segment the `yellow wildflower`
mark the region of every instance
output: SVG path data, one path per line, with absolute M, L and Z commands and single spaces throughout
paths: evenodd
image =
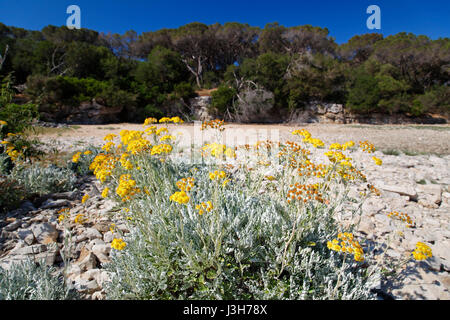
M 416 248 L 412 253 L 413 256 L 416 261 L 425 260 L 432 257 L 432 251 L 430 247 L 425 244 L 421 242 L 419 242 L 416 244 Z
M 73 155 L 72 162 L 74 163 L 78 163 L 79 160 L 81 155 L 81 152 L 77 152 L 77 153 Z
M 87 194 L 85 194 L 82 199 L 82 202 L 83 204 L 89 199 L 89 195 Z
M 157 122 L 159 121 L 155 118 L 151 118 L 153 117 L 145 119 L 143 126 L 146 126 Z
M 205 202 L 207 203 L 203 202 L 200 204 L 195 206 L 196 210 L 198 210 L 199 214 L 200 215 L 201 215 L 206 212 L 210 212 L 213 208 L 212 202 L 210 201 Z
M 116 239 L 115 237 L 111 243 L 111 247 L 114 249 L 118 250 L 122 250 L 126 247 L 126 243 L 122 240 L 124 239 Z
M 374 159 L 375 164 L 381 166 L 382 164 L 382 160 L 376 157 L 372 157 L 373 161 Z
M 116 137 L 118 136 L 114 134 L 109 134 L 104 137 L 104 141 L 111 141 Z
M 106 198 L 107 197 L 109 192 L 109 188 L 107 186 L 102 192 L 102 194 L 101 194 L 103 198 Z
M 86 222 L 86 220 L 83 214 L 77 214 L 74 220 L 74 222 L 78 224 L 82 224 Z
M 188 203 L 190 198 L 189 197 L 186 193 L 185 191 L 178 191 L 180 192 L 176 192 L 172 195 L 171 195 L 169 199 L 172 201 L 182 204 L 184 204 Z

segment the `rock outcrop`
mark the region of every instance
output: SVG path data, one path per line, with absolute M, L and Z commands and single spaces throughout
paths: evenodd
M 120 122 L 120 114 L 124 107 L 112 107 L 106 106 L 93 99 L 92 101 L 84 102 L 77 106 L 70 106 L 64 105 L 58 107 L 55 113 L 53 106 L 40 106 L 40 119 L 47 122 L 61 122 L 69 124 L 103 124 Z

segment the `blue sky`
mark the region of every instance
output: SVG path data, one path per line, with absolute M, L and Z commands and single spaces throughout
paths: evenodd
M 231 22 L 240 22 L 262 27 L 267 23 L 276 21 L 285 26 L 289 26 L 309 24 L 327 28 L 339 44 L 345 42 L 354 35 L 377 31 L 385 35 L 395 34 L 403 31 L 426 35 L 434 39 L 441 37 L 450 37 L 450 1 L 446 0 L 335 0 L 214 0 L 191 0 L 187 1 L 165 0 L 69 0 L 0 0 L 0 22 L 9 25 L 34 30 L 40 30 L 45 26 L 50 24 L 58 26 L 65 25 L 68 15 L 65 10 L 69 5 L 76 4 L 81 8 L 81 27 L 103 32 L 123 33 L 128 30 L 133 29 L 139 33 L 166 28 L 174 28 L 195 21 L 207 24 Z M 381 30 L 367 30 L 366 21 L 369 16 L 366 12 L 367 7 L 374 4 L 381 8 Z

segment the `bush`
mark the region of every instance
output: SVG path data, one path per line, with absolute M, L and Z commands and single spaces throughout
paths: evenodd
M 299 174 L 294 163 L 312 163 L 297 150 L 278 157 L 278 152 L 269 153 L 264 159 L 264 149 L 246 151 L 242 149 L 233 165 L 224 165 L 221 155 L 234 162 L 233 150 L 214 143 L 203 149 L 202 163 L 189 164 L 189 159 L 176 154 L 174 158 L 164 155 L 162 149 L 156 148 L 146 151 L 144 140 L 131 133 L 124 133 L 123 139 L 136 138 L 122 148 L 130 152 L 126 158 L 129 162 L 126 166 L 121 162 L 112 168 L 110 164 L 124 152 L 113 148 L 108 155 L 95 158 L 93 167 L 97 176 L 109 190 L 109 196 L 123 207 L 123 218 L 128 224 L 129 233 L 122 237 L 125 244 L 115 248 L 111 254 L 111 262 L 106 267 L 111 276 L 111 282 L 106 285 L 107 298 L 112 299 L 367 299 L 375 298 L 371 290 L 379 278 L 379 268 L 371 265 L 364 266 L 350 255 L 337 253 L 329 249 L 327 242 L 336 237 L 342 229 L 338 216 L 349 213 L 343 204 L 353 200 L 348 197 L 350 179 L 346 181 L 347 166 L 328 164 L 326 177 L 317 184 L 318 191 L 328 201 L 289 200 L 290 189 L 294 183 L 305 185 L 309 178 Z M 261 161 L 278 164 L 271 167 L 258 165 Z M 221 178 L 213 174 L 215 170 L 226 170 Z M 192 179 L 192 187 L 187 188 L 188 181 L 182 178 Z M 209 201 L 211 207 L 200 212 Z M 246 170 L 249 165 L 254 170 Z M 188 191 L 184 195 L 179 190 Z M 318 143 L 316 138 L 311 143 Z
M 73 290 L 69 290 L 64 282 L 62 277 L 54 267 L 48 267 L 42 262 L 38 264 L 31 261 L 27 261 L 15 264 L 10 270 L 5 270 L 0 267 L 0 300 L 70 300 L 79 298 L 78 294 Z
M 30 103 L 21 105 L 11 103 L 13 94 L 13 92 L 10 86 L 10 79 L 6 78 L 2 83 L 0 103 L 0 120 L 7 122 L 7 124 L 0 127 L 0 138 L 3 138 L 8 133 L 19 133 L 30 127 L 32 122 L 34 118 L 38 117 L 38 113 L 36 105 Z
M 213 110 L 219 116 L 223 116 L 226 112 L 226 111 L 232 107 L 233 101 L 237 93 L 235 89 L 223 85 L 223 86 L 218 87 L 218 89 L 212 92 L 212 99 L 211 106 L 215 109 Z
M 186 101 L 196 96 L 196 93 L 191 83 L 185 82 L 184 82 L 174 85 L 174 89 L 173 93 L 175 98 L 178 99 L 182 99 Z
M 68 167 L 74 173 L 82 176 L 86 175 L 91 174 L 91 169 L 90 171 L 89 167 L 93 160 L 98 154 L 102 152 L 103 151 L 99 148 L 91 145 L 86 149 L 81 152 L 79 159 L 75 162 L 72 161 L 73 158 L 71 158 Z
M 17 207 L 20 203 L 25 197 L 26 193 L 22 185 L 21 185 L 15 180 L 9 177 L 0 174 L 0 214 Z
M 33 194 L 42 195 L 51 193 L 55 193 L 74 190 L 73 189 L 77 179 L 75 175 L 71 170 L 51 165 L 47 167 L 43 167 L 38 163 L 33 163 L 31 166 L 17 165 L 13 170 L 11 174 L 11 178 L 17 180 L 24 188 L 28 194 Z
M 223 188 L 219 186 L 213 187 L 207 173 L 213 169 L 206 166 L 196 166 L 195 183 L 197 191 L 190 193 L 197 203 L 213 200 L 215 210 L 200 215 L 193 208 L 171 202 L 168 196 L 175 191 L 173 187 L 177 179 L 190 175 L 187 167 L 174 165 L 164 169 L 157 163 L 146 161 L 141 169 L 147 174 L 136 178 L 150 190 L 156 190 L 150 199 L 132 204 L 134 221 L 131 234 L 127 239 L 127 249 L 118 254 L 112 253 L 112 262 L 107 268 L 112 274 L 112 281 L 107 287 L 108 299 L 336 299 L 364 299 L 373 298 L 370 289 L 371 279 L 366 279 L 366 270 L 356 268 L 353 263 L 344 264 L 342 286 L 337 289 L 337 276 L 343 262 L 340 257 L 333 255 L 324 243 L 335 235 L 336 229 L 332 208 L 312 207 L 298 211 L 287 208 L 282 197 L 259 195 L 253 191 L 253 184 L 257 182 L 248 177 L 246 182 Z
M 134 103 L 135 98 L 133 94 L 119 89 L 110 83 L 105 81 L 101 81 L 89 78 L 83 79 L 62 76 L 52 77 L 33 76 L 28 78 L 27 85 L 27 94 L 32 98 L 41 104 L 58 106 L 61 105 L 69 105 L 76 106 L 83 102 L 90 101 L 95 98 L 100 102 L 106 106 L 116 107 L 121 106 L 126 106 Z

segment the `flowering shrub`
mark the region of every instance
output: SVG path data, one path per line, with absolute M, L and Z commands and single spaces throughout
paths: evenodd
M 312 151 L 326 153 L 323 143 L 305 131 L 300 131 L 306 139 L 298 144 L 294 142 L 278 145 L 280 152 L 273 152 L 277 146 L 269 141 L 237 150 L 214 142 L 201 148 L 203 163 L 191 164 L 183 158 L 171 156 L 176 148 L 176 141 L 169 139 L 163 142 L 156 138 L 164 131 L 150 126 L 151 130 L 121 132 L 121 145 L 111 144 L 94 158 L 90 167 L 104 185 L 103 196 L 112 198 L 122 204 L 124 214 L 131 233 L 113 241 L 112 262 L 105 267 L 112 273 L 106 289 L 110 299 L 370 299 L 376 296 L 370 291 L 379 281 L 380 275 L 378 267 L 365 263 L 371 257 L 363 252 L 364 239 L 358 239 L 342 227 L 337 218 L 344 202 L 348 200 L 348 185 L 356 180 L 365 180 L 364 175 L 357 170 L 349 155 L 323 157 L 326 163 L 313 162 Z M 339 152 L 350 152 L 355 143 L 348 142 Z M 144 122 L 144 127 L 157 122 L 153 119 Z M 171 118 L 163 118 L 158 123 L 167 123 Z M 104 141 L 112 142 L 113 136 Z M 263 150 L 270 151 L 263 157 Z

